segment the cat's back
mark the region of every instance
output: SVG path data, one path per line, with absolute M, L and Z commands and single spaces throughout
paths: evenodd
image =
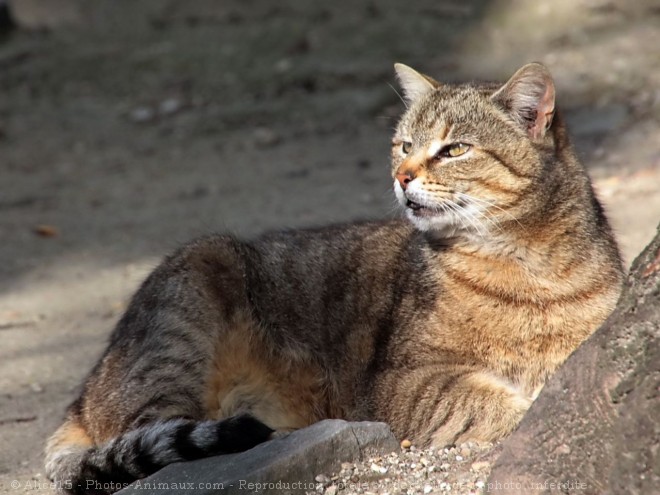
M 323 227 L 273 231 L 247 241 L 228 234 L 211 234 L 190 241 L 165 258 L 143 283 L 132 299 L 125 313 L 112 334 L 110 350 L 123 355 L 138 357 L 143 361 L 154 359 L 168 341 L 168 333 L 162 331 L 178 319 L 182 328 L 192 326 L 199 329 L 193 337 L 208 344 L 216 338 L 217 322 L 249 314 L 256 326 L 282 334 L 287 332 L 315 340 L 315 336 L 327 340 L 329 334 L 346 332 L 350 328 L 378 317 L 393 305 L 395 293 L 412 291 L 413 282 L 419 286 L 430 271 L 423 253 L 424 235 L 402 220 L 383 220 L 331 225 Z
M 395 304 L 398 292 L 413 290 L 408 282 L 415 278 L 420 285 L 429 271 L 423 255 L 424 236 L 403 220 L 386 220 L 270 233 L 246 244 L 246 284 L 252 310 L 259 320 L 269 326 L 288 331 L 308 334 L 313 339 L 314 335 L 331 340 L 359 325 L 372 326 Z

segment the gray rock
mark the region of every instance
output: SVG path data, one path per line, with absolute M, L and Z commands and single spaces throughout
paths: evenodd
M 181 110 L 183 105 L 180 99 L 174 98 L 168 98 L 160 103 L 158 107 L 158 111 L 160 115 L 167 116 L 174 114 Z
M 399 444 L 386 424 L 370 422 L 348 422 L 340 420 L 325 420 L 281 438 L 267 442 L 243 453 L 213 457 L 191 462 L 172 464 L 151 476 L 141 480 L 119 492 L 123 495 L 134 494 L 144 495 L 153 492 L 159 494 L 193 492 L 197 495 L 245 493 L 257 492 L 261 494 L 278 493 L 302 493 L 316 490 L 315 477 L 321 473 L 329 473 L 340 471 L 342 462 L 365 459 L 371 455 L 382 454 L 399 450 Z
M 133 122 L 140 123 L 145 123 L 154 120 L 156 115 L 153 109 L 147 107 L 141 106 L 134 109 L 130 112 L 130 118 Z
M 254 137 L 255 143 L 258 147 L 263 148 L 267 148 L 275 146 L 281 142 L 281 136 L 273 130 L 269 128 L 263 127 L 259 127 L 254 130 Z

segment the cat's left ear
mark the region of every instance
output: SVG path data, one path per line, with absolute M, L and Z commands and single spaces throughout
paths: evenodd
M 438 82 L 428 76 L 424 75 L 405 65 L 400 63 L 395 63 L 394 66 L 397 78 L 403 91 L 404 98 L 409 102 L 414 101 L 437 88 L 441 86 Z
M 524 66 L 515 73 L 506 84 L 491 96 L 492 100 L 509 113 L 527 132 L 530 138 L 534 140 L 542 139 L 552 123 L 555 109 L 555 89 L 553 80 L 547 68 L 539 63 L 531 63 Z

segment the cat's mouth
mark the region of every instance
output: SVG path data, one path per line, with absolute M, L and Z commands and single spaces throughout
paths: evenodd
M 406 207 L 412 210 L 412 214 L 419 217 L 424 216 L 431 216 L 435 215 L 439 212 L 434 209 L 413 201 L 408 198 L 406 202 Z
M 415 211 L 425 208 L 425 206 L 424 206 L 409 199 L 408 199 L 405 206 Z

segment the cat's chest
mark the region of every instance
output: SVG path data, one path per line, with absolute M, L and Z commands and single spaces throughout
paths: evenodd
M 444 259 L 441 276 L 442 295 L 436 302 L 432 325 L 434 338 L 439 346 L 473 356 L 495 366 L 523 369 L 529 368 L 554 369 L 589 332 L 589 317 L 585 318 L 586 309 L 576 300 L 571 297 L 571 283 L 532 270 L 523 263 L 470 255 L 460 255 Z

